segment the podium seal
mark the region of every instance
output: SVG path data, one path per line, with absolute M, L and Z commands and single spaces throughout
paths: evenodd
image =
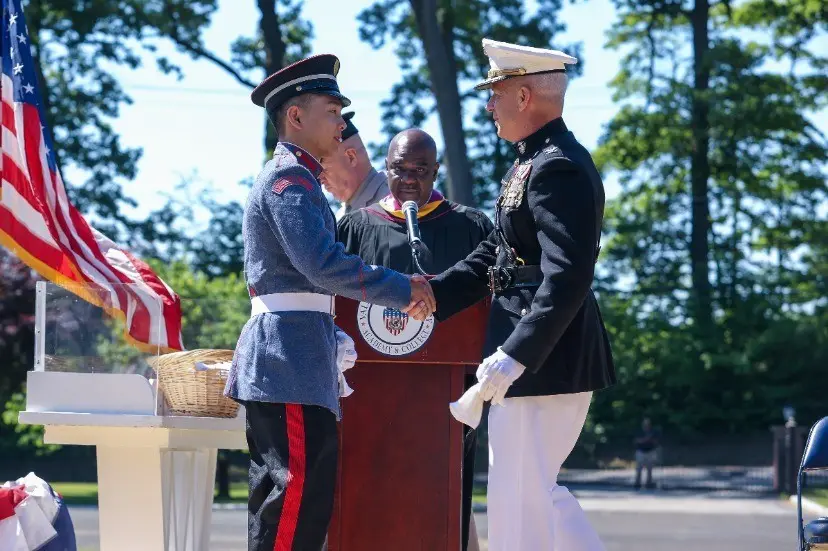
M 422 322 L 418 321 L 397 309 L 372 304 L 364 302 L 360 302 L 357 313 L 357 325 L 363 339 L 374 349 L 381 353 L 392 356 L 400 356 L 410 354 L 420 349 L 427 341 L 433 330 L 435 322 L 434 317 L 430 316 Z

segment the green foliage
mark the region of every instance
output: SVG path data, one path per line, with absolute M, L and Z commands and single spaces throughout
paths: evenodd
M 134 206 L 136 201 L 125 196 L 121 188 L 123 181 L 134 178 L 141 149 L 123 147 L 110 122 L 118 116 L 121 106 L 132 102 L 111 70 L 115 67 L 138 68 L 143 62 L 142 50 L 154 58 L 159 71 L 181 75 L 181 70 L 171 59 L 157 53 L 159 43 L 171 41 L 184 51 L 202 48 L 201 36 L 217 6 L 216 0 L 195 0 L 187 2 L 160 2 L 129 0 L 89 0 L 79 5 L 61 0 L 30 0 L 24 7 L 46 118 L 54 139 L 54 149 L 64 177 L 69 174 L 85 181 L 68 182 L 72 201 L 84 214 L 96 216 L 100 220 L 99 229 L 117 241 L 125 230 L 151 233 L 151 226 L 138 224 L 126 218 L 120 210 L 125 206 Z
M 527 9 L 526 2 L 511 0 L 471 0 L 460 2 L 440 0 L 438 4 L 438 19 L 445 35 L 452 36 L 452 48 L 458 81 L 461 85 L 462 109 L 466 114 L 465 135 L 474 178 L 474 194 L 478 205 L 490 205 L 499 189 L 499 182 L 515 158 L 508 144 L 499 138 L 490 116 L 485 110 L 486 93 L 473 91 L 472 85 L 484 78 L 489 68 L 488 58 L 484 54 L 481 44 L 483 37 L 538 47 L 555 47 L 579 58 L 570 75 L 578 75 L 583 68 L 579 44 L 553 43 L 554 38 L 566 28 L 556 17 L 562 7 L 562 0 L 538 0 L 534 10 Z M 423 37 L 419 37 L 411 3 L 405 0 L 379 0 L 359 14 L 360 38 L 376 49 L 393 42 L 403 75 L 402 80 L 392 87 L 390 96 L 381 102 L 384 134 L 389 138 L 405 128 L 421 126 L 425 120 L 436 113 L 433 89 L 441 85 L 431 81 L 425 59 Z M 373 144 L 375 156 L 385 158 L 384 146 Z
M 710 69 L 709 89 L 698 86 L 690 53 L 692 2 L 660 3 L 618 0 L 619 20 L 610 33 L 608 46 L 626 52 L 611 86 L 622 110 L 607 125 L 595 158 L 603 172 L 616 172 L 623 190 L 606 208 L 605 245 L 599 265 L 601 303 L 609 327 L 622 386 L 598 396 L 593 415 L 618 429 L 633 429 L 645 413 L 679 431 L 745 431 L 779 421 L 781 407 L 789 402 L 797 408 L 802 423 L 824 414 L 824 386 L 818 384 L 828 353 L 826 326 L 826 213 L 825 160 L 828 156 L 827 141 L 809 120 L 808 113 L 825 107 L 828 93 L 824 51 L 818 51 L 816 38 L 826 36 L 824 14 L 810 1 L 721 3 L 713 5 L 708 22 L 709 44 L 697 66 Z M 694 200 L 710 203 L 710 275 L 716 331 L 702 340 L 694 330 L 690 257 L 691 208 Z M 689 172 L 693 153 L 692 110 L 696 99 L 708 107 L 709 195 L 693 199 Z
M 250 315 L 250 302 L 244 280 L 236 274 L 212 278 L 202 273 L 194 271 L 183 263 L 175 263 L 168 266 L 154 261 L 153 267 L 157 272 L 181 297 L 183 318 L 182 327 L 183 342 L 188 349 L 211 348 L 234 349 L 240 332 Z
M 0 434 L 12 432 L 13 437 L 0 439 L 0 449 L 7 448 L 6 453 L 11 453 L 14 448 L 34 451 L 35 456 L 44 456 L 52 454 L 60 449 L 59 445 L 45 444 L 43 441 L 44 427 L 39 425 L 25 425 L 17 423 L 19 412 L 25 409 L 25 395 L 21 392 L 15 392 L 5 403 L 0 419 L 5 427 L 1 427 Z

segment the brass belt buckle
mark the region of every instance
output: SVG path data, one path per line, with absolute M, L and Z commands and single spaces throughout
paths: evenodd
M 501 290 L 499 287 L 499 283 L 496 278 L 495 273 L 496 267 L 490 266 L 488 269 L 489 284 L 489 288 L 492 294 L 493 294 Z

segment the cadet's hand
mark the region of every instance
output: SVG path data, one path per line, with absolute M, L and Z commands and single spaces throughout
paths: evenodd
M 514 381 L 522 375 L 526 367 L 504 352 L 499 346 L 497 351 L 482 362 L 476 373 L 477 378 L 480 383 L 480 395 L 484 401 L 490 401 L 494 404 L 502 404 L 508 390 Z
M 419 321 L 423 321 L 436 310 L 436 300 L 434 296 L 430 285 L 426 279 L 420 275 L 413 275 L 409 277 L 411 285 L 411 293 L 410 304 L 402 311 Z

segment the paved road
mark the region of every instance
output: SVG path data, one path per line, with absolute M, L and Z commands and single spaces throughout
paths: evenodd
M 702 495 L 672 492 L 668 494 L 609 491 L 582 490 L 577 492 L 581 504 L 604 541 L 608 551 L 794 551 L 796 547 L 796 511 L 790 504 L 776 499 L 753 499 L 717 494 Z M 215 510 L 210 551 L 245 551 L 246 518 L 244 510 Z M 70 510 L 76 527 L 80 551 L 97 551 L 97 510 L 93 508 L 77 508 Z M 487 529 L 485 512 L 477 513 L 476 520 L 482 543 L 480 551 L 487 551 L 485 540 Z

